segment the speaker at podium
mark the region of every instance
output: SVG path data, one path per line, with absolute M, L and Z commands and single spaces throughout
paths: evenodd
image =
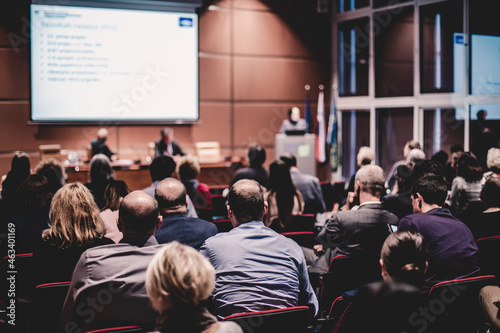
M 303 135 L 287 135 L 279 132 L 275 137 L 275 160 L 285 153 L 291 153 L 296 157 L 298 169 L 303 173 L 316 176 L 316 161 L 315 157 L 316 145 L 316 135 L 307 133 Z

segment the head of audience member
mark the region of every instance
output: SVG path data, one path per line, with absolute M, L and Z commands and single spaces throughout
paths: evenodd
M 47 179 L 43 175 L 32 174 L 21 184 L 15 194 L 14 204 L 16 212 L 20 215 L 34 215 L 49 211 L 52 199 L 55 193 Z
M 439 177 L 444 178 L 444 174 L 442 166 L 436 162 L 431 160 L 423 160 L 418 163 L 413 165 L 409 179 L 408 185 L 410 186 L 419 178 L 424 174 L 428 174 L 428 173 L 437 175 Z
M 431 160 L 434 161 L 440 165 L 441 165 L 443 169 L 446 165 L 448 160 L 449 154 L 442 150 L 440 150 L 431 157 Z
M 286 163 L 281 160 L 276 160 L 271 163 L 269 167 L 269 176 L 268 189 L 271 193 L 275 193 L 279 219 L 282 227 L 285 227 L 288 223 L 291 217 L 294 205 L 294 197 L 296 196 L 297 190 L 291 178 L 290 170 Z
M 458 160 L 460 156 L 464 153 L 464 149 L 462 144 L 455 144 L 450 147 L 450 163 L 452 168 L 457 169 L 458 165 Z
M 480 194 L 480 198 L 485 205 L 487 209 L 494 208 L 500 208 L 500 178 L 496 177 L 490 177 L 485 183 L 482 189 Z
M 361 203 L 369 201 L 379 201 L 385 191 L 385 177 L 383 169 L 379 166 L 370 164 L 362 167 L 358 170 L 355 176 L 355 193 Z
M 296 157 L 293 154 L 289 153 L 285 153 L 278 158 L 285 163 L 289 168 L 292 168 L 297 167 L 297 161 Z
M 410 140 L 406 142 L 403 151 L 404 157 L 407 158 L 410 152 L 414 149 L 421 149 L 421 147 L 420 143 L 416 140 Z
M 500 149 L 498 148 L 491 148 L 488 150 L 487 157 L 487 166 L 489 170 L 496 174 L 500 174 Z
M 289 121 L 293 124 L 296 124 L 300 119 L 300 109 L 297 107 L 293 107 L 288 110 L 288 117 Z
M 458 164 L 457 175 L 464 178 L 466 182 L 470 183 L 480 181 L 483 175 L 482 170 L 480 164 L 478 160 L 474 154 L 470 152 L 464 152 L 458 160 Z
M 43 160 L 38 163 L 35 169 L 36 174 L 45 176 L 53 189 L 54 193 L 59 189 L 66 184 L 67 175 L 66 174 L 63 166 L 61 162 L 53 158 L 49 158 Z
M 159 211 L 162 216 L 166 216 L 171 214 L 186 213 L 187 211 L 187 198 L 186 189 L 184 185 L 178 180 L 174 178 L 167 178 L 160 182 L 157 187 L 155 191 L 155 197 L 158 203 Z
M 21 168 L 26 170 L 31 173 L 31 168 L 29 156 L 24 152 L 20 151 L 16 151 L 12 159 L 11 164 L 11 170 L 18 168 Z
M 476 115 L 477 115 L 477 121 L 481 123 L 485 122 L 486 120 L 487 115 L 487 111 L 482 109 L 478 111 Z
M 127 185 L 123 180 L 112 180 L 105 188 L 103 200 L 104 200 L 104 205 L 102 211 L 109 209 L 112 211 L 117 211 L 122 200 L 125 196 L 131 192 L 131 191 Z
M 163 313 L 174 310 L 187 311 L 192 311 L 198 307 L 203 307 L 202 302 L 208 299 L 212 293 L 215 286 L 215 270 L 208 260 L 192 247 L 174 241 L 165 245 L 155 254 L 148 267 L 146 275 L 146 289 L 153 306 L 159 313 Z
M 174 141 L 174 131 L 173 129 L 169 127 L 164 127 L 160 132 L 161 137 L 165 144 L 168 144 Z
M 197 160 L 194 158 L 190 156 L 183 156 L 180 160 L 178 165 L 177 166 L 177 173 L 182 182 L 183 181 L 184 181 L 196 179 L 199 175 L 200 173 L 201 167 Z
M 97 132 L 97 137 L 98 141 L 103 142 L 105 142 L 109 134 L 108 130 L 105 128 L 100 128 Z
M 262 221 L 264 215 L 266 214 L 268 205 L 264 198 L 263 190 L 259 183 L 253 180 L 246 179 L 242 179 L 233 184 L 230 189 L 227 196 L 228 208 L 228 215 L 234 228 L 243 223 L 254 221 Z
M 4 207 L 9 208 L 8 203 L 11 203 L 14 199 L 15 194 L 21 183 L 25 181 L 30 175 L 30 171 L 23 168 L 16 168 L 9 171 L 5 179 L 2 183 L 2 189 L 1 194 L 3 203 L 5 203 Z
M 103 237 L 106 232 L 104 224 L 99 215 L 100 211 L 95 202 L 92 194 L 85 186 L 80 183 L 71 183 L 65 185 L 55 193 L 51 203 L 51 219 L 50 228 L 44 231 L 42 235 L 43 239 L 50 242 L 50 244 L 59 248 L 68 248 L 74 246 L 80 246 L 91 243 Z
M 447 186 L 443 177 L 440 177 L 434 174 L 425 174 L 418 178 L 412 186 L 411 191 L 412 204 L 414 213 L 425 213 L 433 209 L 438 208 L 443 206 L 447 197 Z
M 398 188 L 398 193 L 410 190 L 414 166 L 410 163 L 406 162 L 399 165 L 398 166 L 396 172 L 397 176 Z
M 380 263 L 382 270 L 382 275 L 385 281 L 392 281 L 405 282 L 416 286 L 421 287 L 424 281 L 424 275 L 427 268 L 427 260 L 426 251 L 423 238 L 420 234 L 407 231 L 397 231 L 388 236 L 382 246 Z
M 90 164 L 90 172 L 89 170 L 90 178 L 91 183 L 106 183 L 110 180 L 115 178 L 114 173 L 111 166 L 110 161 L 106 155 L 102 154 L 97 154 L 92 157 Z
M 261 168 L 264 163 L 266 159 L 266 153 L 265 148 L 257 144 L 253 144 L 249 146 L 247 155 L 250 165 L 250 167 L 255 168 Z
M 416 164 L 417 164 L 426 159 L 426 156 L 422 149 L 417 148 L 413 148 L 409 153 L 406 159 L 406 161 Z
M 124 236 L 129 235 L 154 235 L 155 231 L 159 228 L 162 222 L 162 218 L 159 214 L 157 201 L 148 194 L 142 191 L 133 191 L 124 197 L 120 204 L 119 210 L 118 227 Z
M 366 146 L 362 146 L 359 150 L 357 156 L 357 166 L 360 167 L 371 164 L 375 159 L 375 153 L 370 147 Z
M 159 156 L 154 158 L 149 167 L 150 174 L 151 176 L 152 182 L 159 181 L 163 180 L 163 179 L 171 177 L 176 168 L 176 164 L 173 158 L 169 156 Z

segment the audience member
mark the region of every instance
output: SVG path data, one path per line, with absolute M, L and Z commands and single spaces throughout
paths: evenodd
M 185 332 L 200 333 L 204 332 L 219 333 L 242 333 L 242 329 L 234 322 L 224 322 L 218 323 L 216 318 L 207 310 L 205 303 L 211 295 L 215 285 L 215 271 L 207 259 L 190 247 L 174 241 L 166 245 L 159 251 L 155 255 L 148 266 L 146 278 L 146 288 L 153 307 L 158 311 L 159 315 L 156 320 L 155 330 L 160 333 Z
M 32 253 L 35 247 L 41 240 L 42 231 L 48 228 L 50 220 L 49 213 L 51 202 L 54 193 L 47 179 L 43 176 L 32 174 L 21 184 L 15 194 L 13 205 L 13 215 L 7 219 L 7 223 L 14 223 L 16 232 L 15 233 L 16 238 L 15 249 L 17 253 Z
M 292 153 L 286 153 L 279 158 L 290 168 L 290 175 L 294 185 L 299 191 L 301 193 L 304 200 L 304 207 L 303 214 L 312 214 L 323 213 L 326 208 L 324 201 L 323 195 L 319 180 L 317 177 L 300 172 L 297 166 L 297 159 Z
M 116 244 L 123 238 L 123 234 L 118 228 L 117 222 L 118 220 L 118 212 L 120 204 L 124 197 L 131 192 L 131 191 L 127 185 L 123 180 L 112 180 L 107 186 L 104 192 L 104 205 L 100 212 L 100 216 L 103 221 L 106 228 L 106 237 L 113 240 Z
M 105 155 L 101 154 L 97 154 L 92 158 L 90 163 L 89 178 L 89 182 L 84 185 L 90 190 L 99 209 L 103 209 L 104 203 L 103 197 L 104 195 L 104 191 L 106 187 L 111 181 L 115 179 L 115 175 L 113 171 L 111 166 L 110 161 Z
M 469 225 L 469 227 L 474 235 L 474 239 L 477 240 L 480 238 L 492 236 L 500 236 L 500 178 L 496 177 L 490 177 L 486 182 L 481 190 L 480 197 L 485 206 L 486 210 L 479 214 Z
M 291 132 L 303 132 L 304 135 L 308 131 L 306 120 L 301 118 L 300 111 L 299 107 L 293 107 L 288 110 L 288 119 L 283 120 L 282 125 L 280 129 L 280 133 L 288 134 Z
M 421 146 L 419 142 L 415 140 L 411 140 L 406 142 L 404 147 L 403 149 L 403 153 L 404 159 L 398 161 L 394 163 L 389 172 L 387 175 L 386 183 L 386 187 L 392 190 L 392 188 L 396 182 L 397 178 L 396 174 L 397 168 L 399 165 L 408 161 L 408 156 L 413 149 L 418 148 L 416 149 L 421 149 Z
M 54 193 L 66 184 L 67 176 L 65 172 L 64 168 L 61 162 L 53 158 L 49 158 L 43 160 L 38 163 L 35 169 L 35 174 L 42 175 L 46 177 Z
M 425 277 L 424 289 L 428 290 L 435 284 L 442 281 L 473 276 L 479 272 L 478 260 L 477 256 L 478 250 L 473 235 L 466 225 L 454 217 L 449 210 L 443 207 L 447 194 L 447 187 L 443 178 L 432 174 L 425 174 L 414 183 L 411 191 L 414 214 L 405 217 L 400 220 L 398 231 L 410 231 L 419 233 L 424 237 L 429 265 Z
M 241 169 L 237 170 L 231 182 L 231 185 L 242 179 L 251 179 L 256 181 L 263 187 L 267 188 L 269 175 L 267 170 L 263 166 L 266 159 L 266 153 L 265 148 L 257 144 L 249 145 L 247 157 L 248 155 L 249 166 Z
M 75 266 L 82 253 L 89 248 L 113 243 L 113 241 L 105 237 L 105 227 L 99 215 L 99 210 L 94 201 L 91 193 L 86 187 L 79 183 L 72 183 L 64 186 L 56 192 L 52 200 L 50 211 L 51 217 L 50 228 L 42 232 L 42 241 L 38 244 L 33 253 L 34 271 L 38 273 L 34 276 L 36 284 L 66 281 L 70 280 Z
M 124 236 L 118 244 L 111 244 L 88 249 L 79 259 L 72 276 L 71 282 L 61 314 L 61 320 L 64 328 L 84 332 L 101 328 L 117 326 L 137 325 L 147 328 L 152 328 L 156 318 L 156 314 L 150 303 L 145 286 L 147 267 L 153 257 L 161 248 L 153 235 L 161 224 L 161 218 L 156 200 L 142 191 L 135 191 L 127 195 L 122 201 L 119 208 L 119 227 Z
M 457 176 L 458 160 L 460 156 L 464 153 L 464 149 L 462 144 L 455 144 L 450 147 L 450 162 L 448 162 L 444 170 L 444 174 L 446 178 L 447 183 L 452 183 L 453 179 Z
M 304 201 L 302 195 L 294 185 L 291 178 L 289 167 L 281 160 L 276 160 L 270 164 L 269 173 L 268 191 L 263 195 L 268 204 L 268 210 L 264 217 L 264 224 L 279 232 L 286 230 L 293 215 L 294 216 L 301 215 L 304 207 Z
M 439 164 L 442 168 L 444 170 L 448 161 L 449 156 L 448 153 L 443 150 L 441 150 L 437 152 L 431 157 L 431 160 Z
M 206 240 L 199 252 L 210 260 L 216 271 L 216 285 L 213 295 L 215 313 L 219 319 L 237 313 L 275 309 L 301 305 L 309 305 L 311 310 L 311 317 L 317 313 L 318 305 L 317 299 L 310 284 L 305 259 L 300 247 L 294 241 L 283 236 L 264 226 L 261 221 L 267 210 L 267 204 L 264 200 L 264 194 L 262 188 L 257 182 L 250 180 L 240 180 L 232 186 L 228 194 L 228 215 L 234 227 L 230 232 L 218 234 Z
M 24 152 L 20 151 L 16 151 L 12 159 L 11 164 L 11 170 L 18 168 L 20 168 L 24 169 L 30 173 L 31 173 L 31 166 L 29 156 Z
M 390 225 L 397 225 L 399 220 L 397 216 L 383 209 L 380 199 L 385 191 L 384 183 L 385 179 L 383 169 L 376 165 L 367 165 L 360 168 L 356 174 L 355 192 L 348 197 L 348 201 L 342 209 L 327 220 L 317 237 L 321 244 L 314 247 L 317 253 L 324 253 L 310 265 L 309 272 L 316 273 L 327 273 L 332 258 L 338 255 L 346 255 L 352 258 L 357 258 L 369 262 L 377 261 L 383 242 L 391 231 Z M 350 210 L 355 204 L 359 204 L 359 208 L 355 210 Z M 312 261 L 315 258 L 308 255 L 308 259 Z
M 92 153 L 92 157 L 98 154 L 102 154 L 106 156 L 107 158 L 111 160 L 115 154 L 115 153 L 110 150 L 106 143 L 107 138 L 109 133 L 107 129 L 103 128 L 102 128 L 97 131 L 97 139 L 91 142 Z
M 424 151 L 418 148 L 415 148 L 411 150 L 407 157 L 407 159 L 406 161 L 411 163 L 413 164 L 417 164 L 425 160 L 426 158 Z
M 187 207 L 187 200 L 186 189 L 181 182 L 173 178 L 167 178 L 159 183 L 156 189 L 155 197 L 159 205 L 159 211 L 163 218 L 163 223 L 156 233 L 156 237 L 159 243 L 165 243 L 177 241 L 183 244 L 191 246 L 198 250 L 206 239 L 217 234 L 217 227 L 210 222 L 194 217 L 189 217 L 186 215 Z
M 167 178 L 170 178 L 176 169 L 176 164 L 172 157 L 168 156 L 159 156 L 154 158 L 149 167 L 152 183 L 150 186 L 142 190 L 153 197 L 155 196 L 155 192 L 156 188 L 161 181 Z M 193 203 L 189 197 L 187 199 L 187 216 L 192 217 L 198 217 L 196 210 Z
M 173 157 L 178 156 L 184 156 L 185 154 L 181 148 L 178 143 L 174 138 L 174 130 L 169 127 L 165 127 L 160 131 L 161 139 L 155 142 L 155 158 L 159 156 L 169 156 Z
M 500 149 L 498 148 L 491 148 L 488 150 L 487 157 L 487 163 L 488 171 L 486 171 L 483 175 L 483 181 L 485 181 L 489 178 L 492 177 L 499 177 L 500 175 Z
M 7 218 L 13 214 L 13 211 L 15 194 L 20 185 L 30 176 L 30 172 L 23 168 L 16 168 L 9 171 L 5 179 L 2 183 L 1 197 L 0 206 L 0 226 L 3 230 L 7 224 L 4 223 Z
M 209 216 L 211 219 L 211 210 L 213 209 L 212 202 L 212 196 L 207 185 L 198 181 L 198 177 L 200 173 L 201 168 L 198 162 L 192 157 L 184 156 L 180 160 L 177 166 L 177 173 L 182 183 L 185 187 L 188 195 L 193 203 L 196 210 L 197 210 L 198 216 L 202 216 L 202 213 L 208 210 L 210 211 Z
M 365 165 L 367 165 L 372 164 L 375 160 L 375 153 L 371 148 L 366 146 L 361 146 L 358 152 L 356 162 L 357 160 L 357 167 L 360 168 Z M 355 174 L 351 176 L 347 190 L 347 194 L 349 192 L 354 192 L 355 176 Z
M 482 188 L 482 171 L 478 161 L 474 154 L 465 151 L 460 157 L 458 161 L 458 170 L 457 177 L 453 180 L 449 202 L 450 210 L 454 215 L 460 219 L 466 212 L 471 202 L 478 202 L 480 199 L 480 192 Z

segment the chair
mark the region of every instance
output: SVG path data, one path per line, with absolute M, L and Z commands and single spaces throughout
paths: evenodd
M 479 251 L 479 263 L 483 274 L 490 274 L 494 275 L 498 278 L 500 278 L 500 263 L 498 260 L 498 255 L 500 252 L 500 235 L 498 236 L 493 236 L 481 238 L 476 241 Z
M 60 315 L 70 284 L 69 280 L 68 282 L 63 282 L 47 283 L 36 286 L 31 303 L 30 328 L 31 332 L 47 333 L 52 332 L 59 332 L 63 331 L 63 327 L 61 325 Z
M 213 209 L 212 214 L 212 218 L 216 220 L 219 219 L 226 219 L 228 218 L 226 205 L 226 197 L 225 197 L 220 194 L 213 194 L 212 197 L 212 205 Z
M 205 164 L 216 163 L 220 162 L 222 159 L 220 143 L 216 141 L 207 141 L 205 142 L 195 142 L 195 148 L 196 154 L 198 158 L 198 162 L 201 164 Z
M 214 223 L 216 225 L 218 232 L 229 232 L 232 228 L 233 230 L 233 226 L 230 220 L 228 219 L 220 219 L 216 220 L 213 220 L 212 223 Z
M 217 195 L 223 195 L 225 191 L 229 189 L 229 185 L 208 185 L 210 193 L 214 196 Z
M 300 333 L 307 332 L 308 320 L 310 310 L 306 305 L 286 308 L 244 313 L 232 315 L 224 318 L 223 321 L 232 321 L 237 323 L 242 329 L 244 333 L 272 333 L 279 332 Z
M 21 254 L 16 254 L 13 259 L 6 255 L 2 260 L 0 270 L 2 278 L 1 284 L 2 288 L 2 291 L 8 289 L 5 289 L 7 281 L 6 278 L 8 274 L 15 274 L 16 298 L 19 299 L 28 299 L 31 297 L 33 285 L 32 262 L 32 253 L 23 253 Z M 3 298 L 7 296 L 6 291 L 1 297 Z M 16 273 L 9 273 L 14 272 Z
M 40 160 L 43 160 L 49 158 L 53 158 L 60 161 L 62 160 L 61 151 L 61 145 L 59 144 L 51 144 L 47 145 L 39 145 L 39 148 Z
M 432 287 L 428 294 L 430 311 L 436 321 L 437 331 L 442 332 L 476 332 L 482 325 L 485 321 L 481 306 L 478 299 L 479 292 L 485 285 L 496 285 L 496 280 L 494 275 L 483 275 L 481 276 L 444 281 L 436 284 Z
M 144 333 L 149 331 L 139 326 L 123 326 L 121 327 L 106 328 L 95 330 L 85 332 L 88 333 L 127 333 L 129 332 Z
M 294 240 L 300 246 L 312 249 L 315 244 L 317 243 L 316 241 L 314 232 L 310 231 L 298 231 L 296 232 L 287 232 L 279 233 L 282 235 L 289 238 Z

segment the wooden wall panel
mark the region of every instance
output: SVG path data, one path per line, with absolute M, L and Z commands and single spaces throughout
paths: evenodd
M 200 100 L 226 100 L 230 99 L 230 58 L 226 56 L 219 57 L 215 56 L 200 56 L 199 60 L 200 68 Z
M 217 53 L 224 53 L 226 54 L 230 52 L 230 33 L 231 35 L 230 17 L 231 13 L 228 11 L 211 11 L 207 10 L 200 15 L 199 24 L 199 48 L 200 52 Z
M 0 48 L 0 99 L 29 99 L 29 66 L 28 53 L 27 49 L 20 49 Z

